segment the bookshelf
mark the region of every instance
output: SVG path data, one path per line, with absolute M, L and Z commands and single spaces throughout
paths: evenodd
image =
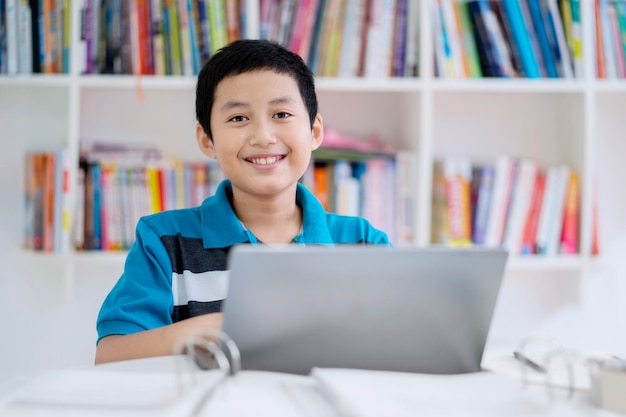
M 598 184 L 602 252 L 617 253 L 626 247 L 621 231 L 626 227 L 623 211 L 626 206 L 626 192 L 620 190 L 621 165 L 625 149 L 621 139 L 626 127 L 622 114 L 626 104 L 626 83 L 618 81 L 595 80 L 593 76 L 593 12 L 591 2 L 581 2 L 585 56 L 585 77 L 577 79 L 487 79 L 455 80 L 439 79 L 434 76 L 433 37 L 429 15 L 429 2 L 421 0 L 419 17 L 420 45 L 420 76 L 414 79 L 358 78 L 317 78 L 317 86 L 321 112 L 326 124 L 346 134 L 364 138 L 374 131 L 396 148 L 411 151 L 418 158 L 417 174 L 413 181 L 415 197 L 415 244 L 421 246 L 429 244 L 431 215 L 432 165 L 435 158 L 451 154 L 471 156 L 476 161 L 493 161 L 501 154 L 533 157 L 543 164 L 564 162 L 581 172 L 582 189 L 580 254 L 566 257 L 544 258 L 537 256 L 513 258 L 507 268 L 514 273 L 547 276 L 564 274 L 576 277 L 572 282 L 578 282 L 590 273 L 596 260 L 590 255 L 593 185 Z M 23 214 L 23 156 L 26 151 L 67 146 L 71 161 L 77 161 L 81 141 L 96 139 L 131 145 L 156 145 L 167 155 L 188 158 L 201 158 L 195 143 L 194 91 L 196 78 L 179 76 L 80 75 L 78 62 L 80 1 L 73 1 L 72 12 L 71 70 L 68 75 L 0 76 L 0 131 L 6 147 L 0 152 L 1 182 L 5 195 L 0 204 L 3 213 L 0 228 L 8 238 L 0 243 L 0 255 L 6 263 L 15 256 L 21 264 L 36 265 L 39 272 L 49 270 L 65 299 L 71 300 L 76 281 L 90 279 L 77 273 L 77 269 L 92 268 L 97 275 L 99 265 L 109 265 L 121 271 L 124 253 L 83 253 L 71 250 L 65 255 L 30 254 L 22 250 Z M 258 33 L 258 2 L 248 0 L 248 33 Z M 69 171 L 72 184 L 76 183 L 77 169 L 75 162 Z

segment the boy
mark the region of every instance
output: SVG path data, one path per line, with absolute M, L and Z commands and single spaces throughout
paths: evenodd
M 221 328 L 221 304 L 226 295 L 228 277 L 226 269 L 228 251 L 233 245 L 246 243 L 347 244 L 367 243 L 388 244 L 387 234 L 372 227 L 365 219 L 326 213 L 315 197 L 297 182 L 308 168 L 312 152 L 321 145 L 323 138 L 323 121 L 319 114 L 312 73 L 299 56 L 272 42 L 260 40 L 240 40 L 229 45 L 210 58 L 198 76 L 196 95 L 197 143 L 204 155 L 217 160 L 227 179 L 220 184 L 214 196 L 206 199 L 200 207 L 165 212 L 144 217 L 138 222 L 136 242 L 129 252 L 123 274 L 102 305 L 97 322 L 98 340 L 95 363 L 172 354 L 175 344 L 199 328 Z

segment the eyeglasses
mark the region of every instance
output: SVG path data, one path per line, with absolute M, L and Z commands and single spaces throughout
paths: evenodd
M 520 362 L 520 372 L 524 387 L 541 379 L 548 389 L 549 395 L 554 396 L 559 390 L 566 389 L 569 399 L 573 396 L 576 388 L 584 381 L 578 381 L 581 377 L 580 372 L 575 372 L 574 366 L 582 359 L 576 351 L 566 350 L 564 346 L 552 339 L 546 338 L 533 337 L 524 339 L 514 353 L 515 358 Z M 583 372 L 588 379 L 586 368 Z

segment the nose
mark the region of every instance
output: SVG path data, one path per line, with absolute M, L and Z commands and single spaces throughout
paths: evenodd
M 277 142 L 276 132 L 273 128 L 272 123 L 268 121 L 260 120 L 255 123 L 251 126 L 252 130 L 250 134 L 249 144 L 252 146 L 267 146 L 273 144 Z

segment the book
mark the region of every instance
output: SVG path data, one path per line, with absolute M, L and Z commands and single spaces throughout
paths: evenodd
M 408 1 L 407 6 L 407 18 L 406 40 L 405 44 L 406 48 L 405 53 L 405 77 L 415 77 L 418 75 L 419 65 L 419 15 L 420 3 L 412 1 Z
M 441 36 L 445 36 L 448 43 L 450 64 L 450 72 L 446 74 L 446 78 L 467 78 L 467 74 L 464 62 L 464 52 L 462 48 L 461 31 L 456 16 L 454 4 L 456 2 L 452 0 L 437 0 L 441 12 L 442 22 L 442 32 Z
M 580 11 L 580 0 L 571 0 L 571 5 L 572 45 L 571 47 L 576 77 L 581 78 L 584 76 L 583 52 L 582 43 L 582 36 L 583 38 Z
M 376 0 L 371 3 L 370 19 L 367 37 L 367 41 L 365 61 L 365 76 L 370 77 L 388 77 L 391 72 L 393 31 L 395 4 L 397 0 Z
M 358 67 L 360 47 L 362 41 L 361 37 L 361 33 L 363 21 L 364 8 L 366 4 L 365 0 L 347 0 L 341 47 L 339 55 L 339 62 L 338 77 L 356 77 L 358 72 Z
M 508 209 L 514 178 L 516 162 L 514 159 L 508 156 L 501 156 L 496 161 L 492 195 L 489 210 L 489 218 L 484 245 L 492 247 L 501 245 L 506 224 Z
M 162 9 L 160 0 L 150 0 L 150 35 L 152 38 L 152 74 L 157 75 L 166 75 L 166 69 L 165 42 L 166 44 Z
M 195 50 L 196 46 L 195 41 L 192 41 L 192 36 L 190 26 L 190 17 L 193 21 L 190 11 L 191 11 L 191 4 L 187 7 L 188 3 L 187 0 L 173 0 L 176 2 L 180 45 L 182 64 L 182 75 L 189 76 L 195 74 L 194 69 L 194 65 L 192 53 L 192 46 Z
M 504 44 L 508 50 L 513 72 L 511 73 L 515 77 L 525 77 L 524 69 L 521 60 L 520 53 L 513 37 L 512 29 L 508 22 L 502 1 L 490 0 L 490 5 L 496 17 L 502 33 Z
M 572 171 L 567 165 L 563 164 L 558 167 L 557 174 L 557 179 L 555 183 L 554 191 L 555 197 L 553 201 L 553 206 L 551 206 L 549 227 L 547 239 L 547 245 L 544 253 L 549 256 L 557 255 L 559 252 L 560 243 L 563 229 L 563 223 L 565 212 L 565 206 L 569 179 Z
M 431 229 L 430 243 L 443 243 L 447 242 L 447 221 L 447 202 L 446 185 L 443 160 L 436 160 L 433 162 L 432 185 L 431 208 Z
M 622 64 L 626 67 L 626 3 L 622 2 L 617 2 L 613 4 L 617 18 L 617 28 L 619 41 L 617 43 L 621 49 L 620 54 L 622 58 Z M 623 78 L 626 78 L 626 73 L 622 73 Z
M 311 50 L 314 36 L 314 32 L 316 21 L 317 11 L 319 6 L 320 0 L 304 0 L 299 3 L 297 15 L 291 40 L 291 50 L 301 56 L 305 62 L 309 60 Z
M 418 161 L 414 154 L 408 151 L 398 151 L 395 156 L 396 162 L 396 212 L 394 217 L 396 220 L 395 232 L 396 230 L 396 237 L 394 245 L 399 246 L 409 246 L 414 244 L 415 240 L 415 208 L 417 205 L 417 201 L 415 193 L 411 183 L 412 179 L 416 178 L 418 165 Z
M 476 40 L 474 35 L 475 31 L 470 17 L 467 3 L 457 1 L 453 3 L 459 20 L 458 24 L 461 32 L 462 47 L 466 70 L 467 75 L 472 78 L 478 78 L 482 77 L 482 72 L 479 61 L 479 55 L 477 49 Z
M 17 17 L 17 26 L 18 64 L 18 72 L 22 74 L 33 74 L 33 32 L 31 26 L 32 22 L 31 7 L 28 0 L 18 0 Z
M 541 55 L 543 59 L 548 77 L 553 78 L 558 78 L 558 73 L 554 56 L 550 44 L 544 21 L 545 17 L 542 11 L 540 0 L 528 0 L 528 7 L 539 45 Z
M 517 173 L 511 196 L 511 207 L 507 217 L 506 228 L 503 243 L 509 254 L 514 255 L 520 254 L 523 240 L 523 233 L 525 224 L 531 209 L 532 197 L 536 183 L 536 178 L 538 170 L 538 166 L 536 162 L 530 159 L 525 158 L 518 161 Z
M 596 76 L 600 79 L 607 78 L 606 60 L 604 47 L 605 47 L 603 28 L 603 22 L 601 16 L 599 0 L 595 0 L 594 3 L 594 39 L 595 43 L 594 44 L 596 55 Z M 581 34 L 582 32 L 582 23 L 581 25 Z
M 602 49 L 604 60 L 604 69 L 607 79 L 613 79 L 617 78 L 617 66 L 616 57 L 614 53 L 615 48 L 613 36 L 611 34 L 611 25 L 609 11 L 608 0 L 598 0 L 598 7 L 597 11 L 599 20 L 600 28 L 602 34 L 601 43 L 597 47 Z
M 494 23 L 497 24 L 488 3 L 484 0 L 475 0 L 468 3 L 471 18 L 474 29 L 483 77 L 507 77 L 504 59 L 498 46 L 497 34 L 494 30 Z
M 471 219 L 472 217 L 470 195 L 471 169 L 471 163 L 468 158 L 462 157 L 454 158 L 448 157 L 443 159 L 446 197 L 447 239 L 447 244 L 454 246 L 469 246 L 472 242 Z
M 431 12 L 433 31 L 435 59 L 435 74 L 440 78 L 452 77 L 454 69 L 451 58 L 451 53 L 447 33 L 443 21 L 443 14 L 440 1 L 435 0 Z
M 608 7 L 610 26 L 610 30 L 613 42 L 612 41 L 613 50 L 612 52 L 615 58 L 616 64 L 616 69 L 618 78 L 626 78 L 626 64 L 624 60 L 624 53 L 622 43 L 622 39 L 620 31 L 619 19 L 617 13 L 617 7 L 615 3 L 609 3 Z
M 558 5 L 556 0 L 548 0 L 548 22 L 549 20 L 551 30 L 556 38 L 557 50 L 560 57 L 560 62 L 561 76 L 568 79 L 574 78 L 573 66 L 569 48 L 568 47 L 562 20 Z
M 560 239 L 560 246 L 559 253 L 571 255 L 579 252 L 579 232 L 580 210 L 580 180 L 577 172 L 572 171 L 567 180 L 567 184 L 564 209 L 562 231 Z
M 239 8 L 238 0 L 224 0 L 225 6 L 226 26 L 227 38 L 227 42 L 230 43 L 236 40 L 240 39 Z
M 228 40 L 225 5 L 224 4 L 224 0 L 205 0 L 205 5 L 207 12 L 211 43 L 211 54 L 214 54 L 218 50 L 227 44 Z
M 474 244 L 481 245 L 485 244 L 488 223 L 490 214 L 489 212 L 493 190 L 495 171 L 493 165 L 484 165 L 476 168 L 474 176 L 476 184 L 476 198 L 473 213 L 472 240 Z
M 522 240 L 521 253 L 523 255 L 527 255 L 535 253 L 535 238 L 537 231 L 538 222 L 544 194 L 546 176 L 544 171 L 540 169 L 537 174 L 532 196 L 531 199 L 531 207 L 525 222 Z
M 5 21 L 4 25 L 5 29 L 6 61 L 7 74 L 14 75 L 19 74 L 19 60 L 18 56 L 19 52 L 18 27 L 18 8 L 19 0 L 5 0 L 5 11 L 4 15 Z

